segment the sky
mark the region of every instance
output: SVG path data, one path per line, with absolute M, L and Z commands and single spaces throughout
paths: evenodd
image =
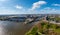
M 0 15 L 7 14 L 60 14 L 60 0 L 0 0 Z

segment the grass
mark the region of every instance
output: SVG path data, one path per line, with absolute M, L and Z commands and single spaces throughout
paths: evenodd
M 42 35 L 42 34 L 49 35 L 49 34 L 52 35 L 52 34 L 50 34 L 50 33 L 55 32 L 53 33 L 55 35 L 54 33 L 57 33 L 56 35 L 60 35 L 60 26 L 57 25 L 56 24 L 53 24 L 48 22 L 42 22 L 42 23 L 40 23 L 41 24 L 41 29 L 39 29 L 37 26 L 35 26 L 30 30 L 30 32 L 27 32 L 27 34 L 26 35 Z M 50 29 L 50 31 L 48 31 Z M 52 32 L 50 32 L 50 31 L 52 31 Z M 53 29 L 51 30 L 51 29 Z M 49 32 L 50 32 L 50 33 Z
M 30 31 L 25 34 L 27 35 L 38 35 L 42 34 L 38 31 L 38 27 L 36 26 L 31 29 L 33 30 L 30 30 Z

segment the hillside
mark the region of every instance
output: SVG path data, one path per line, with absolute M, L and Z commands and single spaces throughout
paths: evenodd
M 38 23 L 34 26 L 33 27 L 30 31 L 25 34 L 27 35 L 60 35 L 60 26 L 52 23 L 46 22 L 41 22 L 39 23 Z

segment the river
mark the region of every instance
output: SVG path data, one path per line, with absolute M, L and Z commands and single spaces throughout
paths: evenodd
M 23 35 L 28 31 L 29 31 L 34 24 L 35 23 L 24 24 L 24 22 L 19 22 L 7 21 L 0 21 L 0 35 Z

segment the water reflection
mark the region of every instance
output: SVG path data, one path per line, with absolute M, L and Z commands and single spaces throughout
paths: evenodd
M 22 22 L 16 22 L 4 21 L 0 21 L 0 35 L 23 35 L 35 24 L 33 23 L 24 25 L 24 23 Z

